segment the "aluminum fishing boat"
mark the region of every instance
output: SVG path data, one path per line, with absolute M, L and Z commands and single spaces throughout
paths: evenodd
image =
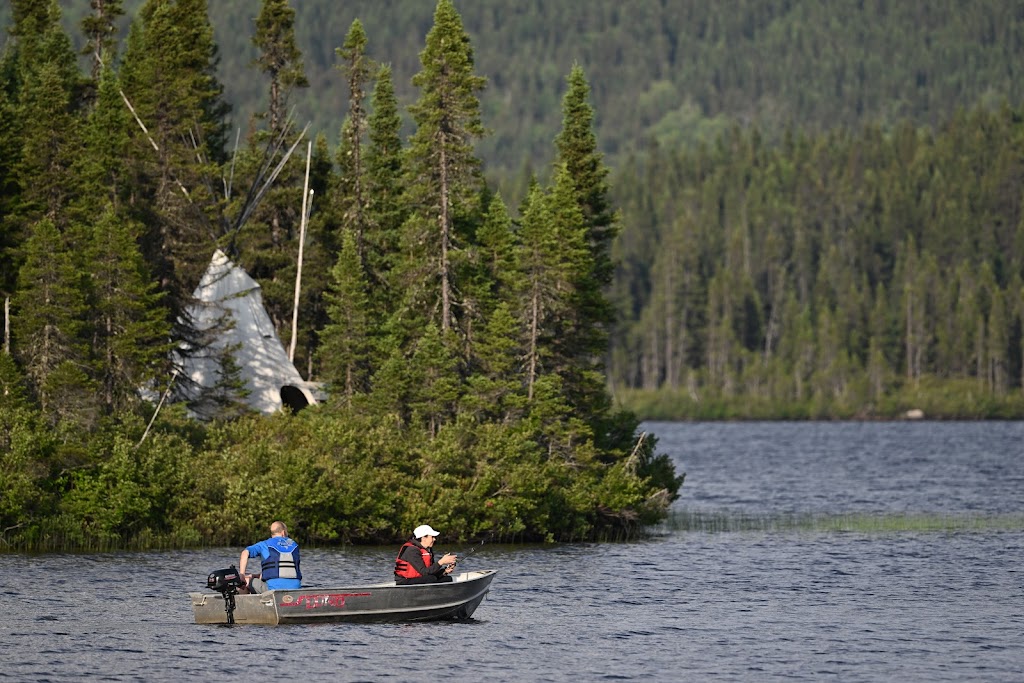
M 266 624 L 348 622 L 389 622 L 469 619 L 484 599 L 497 570 L 474 570 L 452 575 L 452 582 L 416 585 L 397 585 L 393 582 L 356 586 L 270 590 L 260 594 L 240 594 L 232 576 L 227 582 L 211 573 L 208 586 L 217 592 L 189 592 L 196 624 Z

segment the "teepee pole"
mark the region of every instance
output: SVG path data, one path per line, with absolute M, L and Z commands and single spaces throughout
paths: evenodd
M 307 157 L 303 195 L 302 212 L 300 227 L 300 233 L 293 307 L 292 328 L 289 349 L 289 360 L 294 363 L 294 355 L 297 339 L 297 325 L 303 258 L 304 241 L 307 219 L 307 200 L 312 193 L 308 186 L 309 182 L 310 164 L 312 140 L 309 140 L 307 148 Z

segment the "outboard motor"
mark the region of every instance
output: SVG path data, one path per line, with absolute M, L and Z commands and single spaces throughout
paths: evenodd
M 216 570 L 209 574 L 207 582 L 208 588 L 222 594 L 225 602 L 225 608 L 228 624 L 234 624 L 235 595 L 239 592 L 239 589 L 245 587 L 246 583 L 233 564 L 229 569 Z

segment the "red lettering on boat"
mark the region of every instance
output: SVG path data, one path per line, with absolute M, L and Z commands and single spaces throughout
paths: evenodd
M 297 607 L 301 606 L 308 610 L 316 609 L 326 607 L 341 608 L 345 606 L 346 598 L 369 596 L 371 593 L 327 593 L 323 594 L 308 594 L 295 597 L 293 601 L 280 603 L 279 607 Z

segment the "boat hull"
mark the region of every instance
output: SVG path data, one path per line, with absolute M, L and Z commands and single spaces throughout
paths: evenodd
M 451 583 L 398 586 L 392 583 L 332 588 L 305 588 L 293 590 L 273 590 L 254 595 L 241 594 L 234 596 L 235 606 L 232 615 L 235 624 L 264 624 L 350 622 L 390 622 L 468 619 L 485 597 L 496 570 L 477 570 L 458 574 Z M 220 593 L 195 593 L 189 593 L 196 624 L 227 624 L 228 620 L 225 599 Z

